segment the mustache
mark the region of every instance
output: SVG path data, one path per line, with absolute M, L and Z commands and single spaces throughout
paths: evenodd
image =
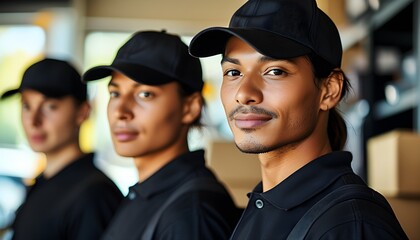
M 247 114 L 251 113 L 256 114 L 260 114 L 267 115 L 273 118 L 278 118 L 278 115 L 273 112 L 267 110 L 256 106 L 238 106 L 228 114 L 228 116 L 229 120 L 233 120 L 235 115 L 239 113 L 243 114 Z

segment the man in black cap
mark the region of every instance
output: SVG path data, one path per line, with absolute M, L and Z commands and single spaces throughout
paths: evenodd
M 93 153 L 83 153 L 79 144 L 79 132 L 81 124 L 87 119 L 90 109 L 87 99 L 87 86 L 80 81 L 81 77 L 74 67 L 65 61 L 47 58 L 33 64 L 25 71 L 20 87 L 2 94 L 1 99 L 17 93 L 21 93 L 22 103 L 22 124 L 29 144 L 33 150 L 44 154 L 46 158 L 46 166 L 42 174 L 37 177 L 34 185 L 30 187 L 26 199 L 18 210 L 12 227 L 14 240 L 36 239 L 43 240 L 72 239 L 87 240 L 98 239 L 110 221 L 123 197 L 116 185 L 104 174 L 93 165 Z
M 193 56 L 200 57 L 222 54 L 223 83 L 221 89 L 221 98 L 236 145 L 242 152 L 258 154 L 261 164 L 262 180 L 249 195 L 249 203 L 231 239 L 407 239 L 390 206 L 380 194 L 367 187 L 363 180 L 353 172 L 350 163 L 352 159 L 351 153 L 342 150 L 347 138 L 346 126 L 336 107 L 346 95 L 350 86 L 341 68 L 342 48 L 338 30 L 330 18 L 316 6 L 316 0 L 249 0 L 235 12 L 228 27 L 214 27 L 203 30 L 194 37 L 190 45 L 190 52 Z
M 93 67 L 83 75 L 84 82 L 111 76 L 108 88 L 110 95 L 108 106 L 108 118 L 113 144 L 118 154 L 125 157 L 132 157 L 138 170 L 139 182 L 132 186 L 126 198 L 106 232 L 103 239 L 140 239 L 144 240 L 153 239 L 201 239 L 228 239 L 239 217 L 237 209 L 227 191 L 212 172 L 206 167 L 203 150 L 190 151 L 188 145 L 188 134 L 190 127 L 199 127 L 203 101 L 202 90 L 203 84 L 200 60 L 189 56 L 187 45 L 183 43 L 179 36 L 156 31 L 142 31 L 134 34 L 119 50 L 111 65 Z

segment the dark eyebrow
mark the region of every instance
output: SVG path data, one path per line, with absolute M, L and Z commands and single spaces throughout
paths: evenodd
M 275 61 L 279 61 L 284 62 L 290 64 L 296 65 L 296 63 L 295 59 L 291 58 L 292 59 L 278 59 L 266 56 L 262 56 L 259 61 L 262 62 Z
M 235 64 L 240 65 L 240 61 L 236 59 L 232 58 L 231 58 L 224 56 L 221 61 L 221 65 L 222 64 L 226 62 L 229 62 Z
M 118 87 L 118 84 L 112 81 L 112 78 L 108 84 L 108 87 L 112 86 L 117 87 Z
M 277 61 L 280 59 L 277 59 L 263 55 L 259 60 L 259 62 L 264 62 L 273 61 Z
M 108 87 L 112 87 L 110 86 L 118 88 L 119 86 L 120 85 L 111 79 L 109 83 L 108 82 Z M 142 85 L 143 84 L 141 84 L 137 82 L 133 81 L 132 86 L 134 88 L 136 88 Z
M 295 64 L 295 60 L 294 62 L 293 59 L 277 59 L 267 56 L 263 55 L 259 60 L 259 62 L 279 61 L 283 61 L 287 63 L 294 64 Z M 229 62 L 235 64 L 240 65 L 240 61 L 237 59 L 232 58 L 224 56 L 221 61 L 221 65 L 222 64 L 226 62 Z

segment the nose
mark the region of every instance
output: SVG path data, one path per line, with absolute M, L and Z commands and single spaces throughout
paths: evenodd
M 263 84 L 259 78 L 255 76 L 256 77 L 250 77 L 252 76 L 246 77 L 244 76 L 239 85 L 235 96 L 236 102 L 242 105 L 254 105 L 262 102 L 263 98 L 262 89 L 262 84 Z
M 42 125 L 43 113 L 41 109 L 37 109 L 33 111 L 29 111 L 27 115 L 28 115 L 27 120 L 31 126 L 36 127 L 38 127 Z
M 131 120 L 134 116 L 132 109 L 133 108 L 134 100 L 126 96 L 122 96 L 117 99 L 112 100 L 109 102 L 108 109 L 114 114 L 112 114 L 116 119 L 121 120 Z

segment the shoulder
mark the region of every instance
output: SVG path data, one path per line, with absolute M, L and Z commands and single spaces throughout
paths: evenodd
M 72 182 L 67 191 L 67 196 L 71 196 L 75 197 L 78 201 L 74 201 L 74 206 L 81 205 L 95 205 L 95 203 L 106 202 L 111 202 L 112 204 L 116 204 L 112 202 L 119 202 L 122 200 L 123 196 L 121 192 L 117 186 L 112 180 L 93 164 L 90 154 L 90 159 L 84 159 L 80 161 L 84 161 L 82 169 L 79 173 L 72 176 Z
M 110 192 L 114 192 L 119 189 L 114 182 L 103 172 L 95 166 L 93 157 L 93 153 L 86 155 L 85 159 L 79 160 L 83 162 L 83 166 L 80 167 L 80 171 L 81 170 L 77 176 L 73 176 L 74 180 L 75 190 L 81 191 L 87 193 Z
M 119 189 L 114 184 L 110 183 L 106 180 L 86 180 L 74 184 L 80 184 L 68 195 L 69 207 L 67 210 L 67 216 L 70 222 L 77 223 L 76 225 L 87 224 L 86 226 L 99 226 L 104 223 L 104 221 L 108 222 L 111 218 L 118 208 L 124 197 Z M 86 223 L 90 221 L 92 223 Z
M 176 199 L 168 208 L 165 214 L 178 214 L 184 212 L 199 214 L 205 214 L 209 211 L 221 211 L 226 207 L 233 207 L 234 205 L 233 201 L 231 197 L 222 183 L 218 182 L 215 178 L 211 177 L 206 177 L 204 178 L 198 178 L 194 179 L 195 184 L 185 187 L 189 189 Z
M 192 236 L 192 239 L 226 239 L 232 231 L 239 217 L 239 211 L 234 204 L 230 196 L 221 184 L 215 180 L 210 183 L 222 191 L 217 191 L 206 189 L 197 189 L 187 192 L 174 201 L 163 213 L 158 225 L 158 231 L 159 235 L 165 235 Z
M 348 194 L 349 197 L 340 201 L 338 200 L 314 221 L 306 237 L 308 239 L 329 239 L 332 237 L 335 239 L 347 238 L 351 240 L 353 235 L 355 238 L 372 239 L 408 239 L 401 227 L 393 211 L 383 196 L 368 187 L 365 187 L 366 197 L 361 197 L 361 193 Z
M 79 196 L 77 197 L 85 199 L 85 201 L 107 201 L 110 199 L 122 199 L 123 197 L 122 193 L 112 180 L 107 177 L 102 173 L 93 173 L 87 176 L 81 181 L 77 191 Z

